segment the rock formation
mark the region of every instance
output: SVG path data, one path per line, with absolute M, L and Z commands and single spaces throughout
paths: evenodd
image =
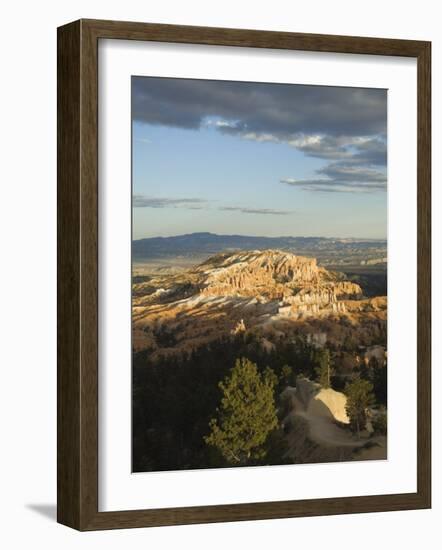
M 247 332 L 246 331 L 246 327 L 243 319 L 241 319 L 232 330 L 231 333 L 232 335 L 236 335 Z
M 351 460 L 360 460 L 364 458 L 379 459 L 387 459 L 386 439 L 382 436 L 371 438 L 368 444 L 371 428 L 371 422 L 367 422 L 367 430 L 360 439 L 347 428 L 350 421 L 347 414 L 346 407 L 347 399 L 345 395 L 330 388 L 326 389 L 304 377 L 300 376 L 296 380 L 296 387 L 287 386 L 281 395 L 285 413 L 283 424 L 289 444 L 288 456 L 292 456 L 297 462 L 321 462 Z
M 198 267 L 196 271 L 206 276 L 200 292 L 205 296 L 228 296 L 257 297 L 262 301 L 279 300 L 279 314 L 289 317 L 296 317 L 300 315 L 319 314 L 321 310 L 343 314 L 347 310 L 341 300 L 362 299 L 362 291 L 358 284 L 340 280 L 340 276 L 318 266 L 316 259 L 297 256 L 287 252 L 275 250 L 268 250 L 243 253 L 217 255 Z
M 350 315 L 353 320 L 366 319 L 370 322 L 384 321 L 386 316 L 386 298 L 364 298 L 360 286 L 344 279 L 343 275 L 328 270 L 317 265 L 316 259 L 299 256 L 281 250 L 266 250 L 217 254 L 196 267 L 178 274 L 156 275 L 133 286 L 133 299 L 134 349 L 149 349 L 166 354 L 177 352 L 189 352 L 196 347 L 228 335 L 235 337 L 240 333 L 253 333 L 260 338 L 267 338 L 269 345 L 279 339 L 293 336 L 303 323 L 331 318 L 336 319 Z M 322 326 L 309 329 L 323 332 Z

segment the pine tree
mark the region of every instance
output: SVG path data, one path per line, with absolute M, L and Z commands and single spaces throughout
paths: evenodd
M 387 411 L 385 407 L 381 407 L 372 422 L 374 430 L 378 433 L 385 436 L 387 433 L 388 422 L 387 419 Z
M 373 379 L 374 393 L 376 397 L 377 402 L 383 405 L 387 406 L 387 366 L 377 364 L 373 371 Z
M 374 404 L 373 386 L 371 382 L 357 377 L 353 382 L 347 384 L 344 391 L 347 396 L 346 410 L 347 414 L 350 419 L 350 423 L 353 429 L 355 429 L 359 437 L 361 428 L 365 427 L 366 421 L 367 420 L 366 415 L 367 409 Z
M 315 353 L 315 361 L 317 365 L 315 372 L 317 376 L 317 380 L 321 385 L 323 387 L 328 389 L 331 385 L 331 376 L 335 373 L 331 366 L 331 362 L 330 353 L 328 349 L 323 350 L 317 350 Z
M 267 368 L 263 375 L 259 373 L 256 364 L 245 358 L 237 359 L 229 376 L 219 384 L 222 394 L 221 403 L 217 410 L 217 417 L 212 419 L 209 424 L 210 434 L 204 438 L 206 443 L 217 448 L 224 458 L 229 464 L 244 465 L 265 458 L 266 454 L 265 444 L 269 434 L 277 427 L 277 414 L 274 397 L 276 378 L 272 370 Z
M 282 367 L 279 382 L 280 388 L 281 390 L 288 386 L 290 386 L 292 382 L 293 378 L 293 368 L 287 364 L 284 364 Z

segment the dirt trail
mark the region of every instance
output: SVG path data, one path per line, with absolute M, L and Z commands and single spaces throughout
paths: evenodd
M 362 447 L 366 444 L 366 440 L 359 440 L 349 431 L 339 427 L 335 421 L 334 416 L 340 417 L 344 417 L 344 412 L 336 409 L 332 412 L 322 401 L 316 398 L 320 393 L 307 395 L 305 391 L 305 385 L 302 392 L 290 391 L 290 409 L 287 418 L 292 425 L 296 425 L 296 417 L 301 417 L 307 421 L 310 439 L 321 446 L 330 447 L 341 447 L 358 448 Z M 331 390 L 322 390 L 322 396 L 327 395 L 328 401 L 333 400 L 337 406 L 337 400 L 330 399 L 330 394 L 339 394 Z M 341 406 L 345 407 L 345 401 L 342 401 Z
M 386 437 L 382 436 L 357 438 L 346 426 L 350 422 L 346 413 L 346 396 L 329 388 L 325 389 L 305 378 L 297 380 L 297 387 L 287 387 L 282 394 L 286 404 L 286 416 L 284 421 L 290 450 L 288 455 L 298 460 L 312 462 L 352 460 L 387 459 L 387 446 Z M 312 448 L 307 441 L 317 445 Z
M 301 410 L 292 413 L 292 415 L 302 417 L 308 421 L 311 439 L 320 445 L 336 447 L 350 447 L 355 448 L 365 446 L 366 441 L 356 439 L 352 434 L 336 425 L 331 419 L 324 416 L 319 416 L 313 415 Z

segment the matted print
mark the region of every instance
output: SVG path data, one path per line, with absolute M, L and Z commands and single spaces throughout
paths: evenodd
M 387 459 L 387 90 L 271 83 L 198 80 L 132 76 L 132 335 L 133 363 L 132 468 L 136 472 Z

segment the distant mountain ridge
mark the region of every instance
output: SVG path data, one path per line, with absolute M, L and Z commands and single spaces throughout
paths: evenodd
M 288 236 L 270 237 L 235 235 L 221 235 L 208 232 L 201 232 L 167 237 L 160 237 L 146 238 L 132 241 L 132 251 L 134 260 L 146 260 L 181 256 L 210 255 L 225 251 L 257 250 L 276 249 L 285 250 L 297 253 L 302 252 L 310 252 L 317 257 L 330 254 L 331 249 L 339 255 L 350 254 L 359 251 L 374 249 L 381 252 L 386 250 L 386 240 L 380 239 L 335 238 L 317 237 L 292 237 Z

